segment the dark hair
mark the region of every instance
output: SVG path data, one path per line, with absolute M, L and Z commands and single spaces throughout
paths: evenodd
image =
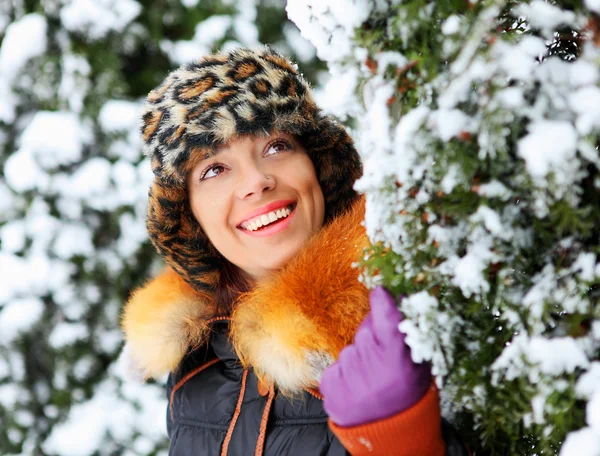
M 228 315 L 232 312 L 236 299 L 243 293 L 250 291 L 252 287 L 252 281 L 242 269 L 225 259 L 223 259 L 223 265 L 221 269 L 218 283 L 215 290 L 214 297 L 217 315 Z

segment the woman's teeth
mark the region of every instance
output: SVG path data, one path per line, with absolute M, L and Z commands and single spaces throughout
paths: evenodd
M 255 231 L 260 228 L 268 225 L 280 219 L 285 218 L 291 214 L 291 209 L 288 205 L 288 207 L 282 208 L 254 218 L 243 223 L 241 225 L 242 228 L 249 231 Z

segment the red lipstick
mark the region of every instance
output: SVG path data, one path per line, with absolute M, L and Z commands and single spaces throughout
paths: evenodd
M 279 200 L 274 202 L 270 203 L 247 214 L 246 214 L 245 218 L 240 221 L 236 226 L 240 226 L 244 222 L 260 215 L 266 214 L 272 211 L 283 208 L 296 202 L 293 200 Z

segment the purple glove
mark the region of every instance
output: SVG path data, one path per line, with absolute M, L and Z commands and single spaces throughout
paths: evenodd
M 323 372 L 320 384 L 320 391 L 324 398 L 324 409 L 335 424 L 345 427 L 368 423 L 389 417 L 407 409 L 420 400 L 430 387 L 431 379 L 430 367 L 427 363 L 415 364 L 412 360 L 409 346 L 405 342 L 405 335 L 399 331 L 398 326 L 402 319 L 393 297 L 382 287 L 376 287 L 370 294 L 370 302 L 371 310 L 358 329 L 353 344 L 346 346 L 341 352 L 338 360 Z

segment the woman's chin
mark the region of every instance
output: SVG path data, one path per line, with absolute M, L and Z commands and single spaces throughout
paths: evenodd
M 283 251 L 279 250 L 276 254 L 272 252 L 263 252 L 261 260 L 265 260 L 242 268 L 252 277 L 256 280 L 259 280 L 272 274 L 280 270 L 296 256 L 300 248 L 296 248 L 288 251 Z

